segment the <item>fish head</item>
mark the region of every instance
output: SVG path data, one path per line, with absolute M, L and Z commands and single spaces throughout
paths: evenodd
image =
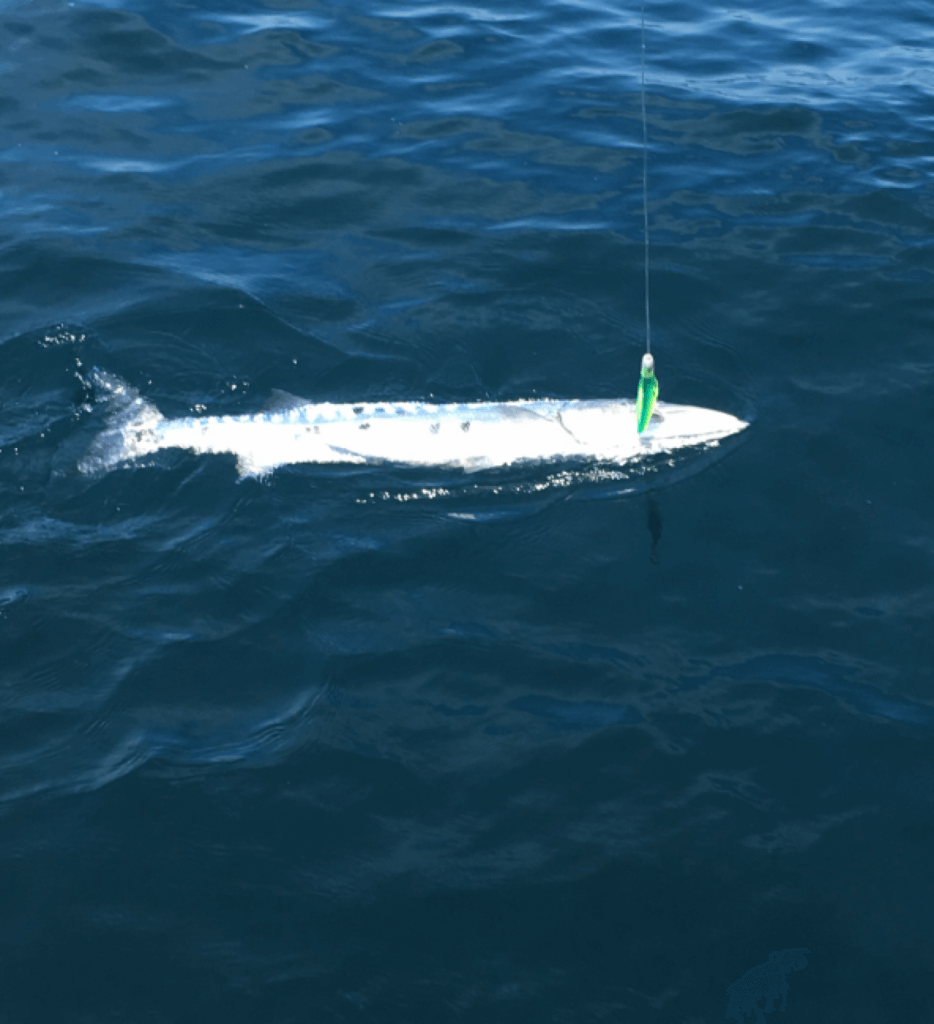
M 732 415 L 709 409 L 658 402 L 643 432 L 639 434 L 636 413 L 636 403 L 628 400 L 567 402 L 561 409 L 560 418 L 562 424 L 586 449 L 595 451 L 647 453 L 668 451 L 697 444 L 711 444 L 744 430 L 748 424 Z

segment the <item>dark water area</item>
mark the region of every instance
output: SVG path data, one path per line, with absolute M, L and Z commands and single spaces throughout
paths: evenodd
M 934 693 L 932 689 L 934 368 L 932 132 L 934 7 L 920 0 L 874 5 L 768 0 L 743 7 L 651 1 L 646 9 L 653 336 L 662 400 L 721 409 L 753 423 L 729 451 L 613 471 L 526 468 L 487 474 L 302 466 L 239 482 L 232 458 L 175 452 L 94 477 L 75 468 L 104 420 L 87 380 L 94 366 L 123 377 L 168 415 L 256 412 L 274 387 L 320 401 L 631 397 L 643 347 L 639 7 L 552 0 L 536 4 L 81 2 L 1 3 L 0 184 L 0 1022 L 38 1022 L 673 1022 L 773 1019 L 794 1022 L 934 1021 Z

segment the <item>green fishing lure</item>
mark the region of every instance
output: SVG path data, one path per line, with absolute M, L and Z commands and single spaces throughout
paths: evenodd
M 637 430 L 641 434 L 650 421 L 658 395 L 659 385 L 654 372 L 654 360 L 650 354 L 646 353 L 643 357 L 636 404 Z

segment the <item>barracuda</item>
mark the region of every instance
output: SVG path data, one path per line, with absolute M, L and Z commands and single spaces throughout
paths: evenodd
M 425 467 L 452 467 L 470 472 L 522 463 L 585 460 L 621 464 L 642 457 L 694 446 L 709 446 L 746 428 L 747 423 L 730 415 L 709 409 L 658 403 L 643 433 L 638 432 L 634 402 L 626 400 L 525 400 L 496 403 L 429 404 L 418 402 L 386 402 L 351 404 L 311 403 L 279 391 L 265 410 L 251 415 L 166 418 L 125 381 L 97 370 L 92 378 L 99 394 L 113 406 L 109 422 L 79 464 L 80 470 L 91 475 L 164 449 L 183 449 L 199 454 L 234 454 L 240 477 L 261 477 L 284 465 L 301 463 L 390 464 Z

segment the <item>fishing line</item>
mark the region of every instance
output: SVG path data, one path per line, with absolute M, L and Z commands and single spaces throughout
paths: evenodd
M 650 245 L 647 200 L 647 158 L 648 152 L 645 77 L 645 59 L 646 55 L 645 36 L 645 6 L 643 2 L 641 11 L 641 106 L 643 137 L 643 205 L 644 239 L 645 314 L 646 322 L 646 353 L 651 354 L 650 309 L 649 272 L 649 255 Z

